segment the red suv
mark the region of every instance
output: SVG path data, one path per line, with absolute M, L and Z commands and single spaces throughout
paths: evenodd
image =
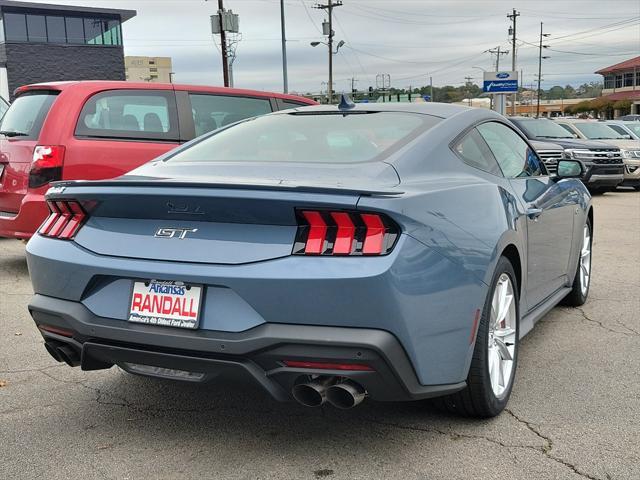
M 50 182 L 59 180 L 115 178 L 183 143 L 212 130 L 246 118 L 284 109 L 317 103 L 302 97 L 238 89 L 185 85 L 95 81 L 83 81 L 31 85 L 18 88 L 14 102 L 0 122 L 0 237 L 30 238 L 49 213 L 43 198 Z

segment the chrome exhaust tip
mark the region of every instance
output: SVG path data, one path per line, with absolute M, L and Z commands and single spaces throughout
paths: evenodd
M 362 386 L 351 380 L 345 380 L 345 381 L 329 387 L 326 392 L 326 400 L 334 406 L 340 409 L 349 409 L 354 407 L 361 403 L 366 396 L 366 391 Z
M 291 392 L 294 399 L 301 404 L 308 407 L 318 407 L 325 403 L 327 399 L 326 394 L 328 388 L 336 382 L 335 377 L 319 377 L 309 382 L 301 383 L 294 385 Z

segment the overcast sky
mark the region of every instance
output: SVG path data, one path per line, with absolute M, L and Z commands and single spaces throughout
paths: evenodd
M 490 69 L 492 59 L 485 50 L 501 45 L 503 49 L 510 49 L 507 31 L 509 24 L 506 14 L 514 7 L 521 13 L 516 27 L 519 41 L 517 70 L 523 69 L 524 85 L 533 82 L 537 71 L 538 41 L 540 22 L 544 22 L 544 31 L 551 34 L 545 41 L 553 50 L 545 51 L 551 58 L 543 61 L 543 86 L 578 84 L 602 79 L 594 71 L 640 54 L 640 0 L 436 0 L 343 0 L 343 5 L 334 12 L 336 39 L 347 43 L 334 60 L 335 90 L 351 90 L 351 78 L 357 78 L 357 88 L 364 89 L 375 84 L 377 74 L 388 73 L 395 88 L 426 85 L 431 74 L 435 85 L 462 84 L 465 76 L 472 76 L 477 83 L 481 83 L 481 68 Z M 137 9 L 137 16 L 123 25 L 125 55 L 172 56 L 176 82 L 218 85 L 222 83 L 220 55 L 214 44 L 210 30 L 209 16 L 217 11 L 217 0 L 56 0 L 47 3 L 57 3 Z M 238 45 L 234 73 L 236 87 L 278 91 L 282 89 L 282 75 L 279 0 L 224 0 L 225 7 L 239 14 L 242 39 Z M 313 49 L 309 42 L 323 39 L 321 25 L 326 13 L 313 8 L 317 2 L 310 0 L 285 0 L 290 91 L 320 91 L 322 82 L 327 80 L 327 49 L 321 45 Z M 511 65 L 510 54 L 501 57 L 501 69 Z

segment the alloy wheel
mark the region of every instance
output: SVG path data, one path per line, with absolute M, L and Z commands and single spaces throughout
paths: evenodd
M 591 238 L 589 225 L 585 224 L 583 232 L 583 240 L 579 263 L 580 286 L 582 295 L 586 295 L 589 287 L 591 268 Z
M 491 307 L 491 313 L 489 321 L 488 348 L 488 368 L 491 385 L 494 395 L 499 398 L 507 392 L 511 380 L 514 363 L 516 343 L 516 299 L 512 282 L 510 278 L 506 273 L 502 273 L 499 278 L 494 291 Z

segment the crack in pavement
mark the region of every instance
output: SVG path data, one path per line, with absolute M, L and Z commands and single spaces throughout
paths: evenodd
M 589 474 L 580 470 L 576 466 L 565 460 L 551 454 L 554 444 L 553 440 L 549 437 L 542 434 L 536 426 L 528 421 L 523 419 L 517 415 L 512 410 L 504 408 L 506 409 L 504 411 L 517 421 L 525 426 L 529 430 L 545 442 L 542 448 L 531 447 L 540 452 L 546 457 L 572 470 L 574 473 L 590 480 L 603 480 L 598 477 Z M 611 478 L 608 474 L 606 474 L 607 478 Z
M 566 313 L 571 315 L 578 316 L 574 313 L 576 310 L 580 312 L 580 316 L 586 321 L 596 325 L 605 330 L 609 332 L 631 337 L 632 336 L 640 336 L 640 333 L 636 331 L 617 321 L 616 322 L 621 326 L 629 331 L 629 332 L 618 331 L 607 326 L 601 321 L 590 318 L 582 307 L 573 307 L 571 308 L 563 308 L 562 311 Z
M 41 372 L 44 370 L 50 369 L 59 368 L 66 366 L 65 364 L 61 364 L 59 365 L 51 365 L 43 367 L 13 370 L 0 370 L 0 374 L 15 374 L 22 373 L 37 372 Z

